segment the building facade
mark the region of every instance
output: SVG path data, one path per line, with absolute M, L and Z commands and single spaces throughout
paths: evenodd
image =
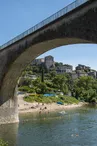
M 42 65 L 40 64 L 44 63 L 44 58 L 41 58 L 33 60 L 31 64 L 34 65 Z
M 56 69 L 56 72 L 61 74 L 64 73 L 71 73 L 73 69 L 74 68 L 70 65 L 60 65 L 62 66 L 58 66 Z
M 76 72 L 77 71 L 81 70 L 82 72 L 82 70 L 88 72 L 92 69 L 88 66 L 83 65 L 79 64 L 78 65 L 76 68 Z

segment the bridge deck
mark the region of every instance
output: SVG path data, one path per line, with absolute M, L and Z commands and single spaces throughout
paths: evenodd
M 20 41 L 18 40 L 22 39 L 28 35 L 29 35 L 39 29 L 52 22 L 56 20 L 69 12 L 82 5 L 88 1 L 90 0 L 77 0 L 75 1 L 59 11 L 52 15 L 46 19 L 37 24 L 21 34 L 9 41 L 0 47 L 0 49 L 3 49 L 16 42 L 16 41 Z

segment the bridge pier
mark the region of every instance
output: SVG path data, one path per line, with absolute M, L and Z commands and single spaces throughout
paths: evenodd
M 18 100 L 16 95 L 12 98 L 11 98 L 2 105 L 0 107 L 0 126 L 1 124 L 14 123 L 19 122 L 18 109 Z

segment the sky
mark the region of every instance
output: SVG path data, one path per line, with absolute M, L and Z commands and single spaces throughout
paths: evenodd
M 28 29 L 35 25 L 46 18 L 58 11 L 74 1 L 75 0 L 0 0 L 0 46 L 2 45 L 13 38 L 22 33 Z M 89 66 L 93 69 L 96 69 L 97 71 L 97 63 L 96 65 L 97 59 L 97 45 L 95 44 L 76 44 L 78 45 L 73 44 L 75 45 L 71 45 L 63 46 L 58 48 L 52 49 L 54 50 L 49 51 L 39 57 L 44 57 L 48 55 L 52 55 L 53 56 L 55 61 L 59 62 L 63 62 L 65 64 L 70 64 L 74 66 L 74 67 L 78 65 L 79 64 L 83 64 Z

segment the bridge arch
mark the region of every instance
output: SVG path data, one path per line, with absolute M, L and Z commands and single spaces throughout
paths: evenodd
M 86 43 L 92 43 L 87 40 L 83 40 L 78 38 L 58 38 L 60 39 L 55 39 L 42 42 L 35 45 L 32 45 L 32 46 L 28 48 L 15 59 L 14 62 L 13 61 L 9 67 L 8 65 L 8 69 L 5 75 L 4 76 L 1 86 L 0 97 L 0 103 L 2 104 L 4 103 L 11 98 L 15 97 L 14 96 L 15 91 L 17 83 L 18 80 L 21 75 L 22 71 L 26 68 L 26 66 L 32 62 L 35 58 L 48 51 L 52 49 L 54 49 L 61 46 L 73 44 Z

